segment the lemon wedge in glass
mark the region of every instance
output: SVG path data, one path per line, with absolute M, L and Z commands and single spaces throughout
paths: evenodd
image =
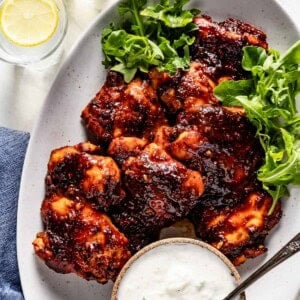
M 29 47 L 37 46 L 49 41 L 54 34 L 57 28 L 59 20 L 58 11 L 57 7 L 53 1 L 49 0 L 6 0 L 0 12 L 0 27 L 5 37 L 12 43 L 18 46 Z

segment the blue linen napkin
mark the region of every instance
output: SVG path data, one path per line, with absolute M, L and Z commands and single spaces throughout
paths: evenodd
M 27 133 L 0 127 L 0 300 L 19 300 L 23 299 L 19 276 L 16 252 L 16 223 L 18 198 L 21 174 L 25 155 L 29 138 L 29 133 Z

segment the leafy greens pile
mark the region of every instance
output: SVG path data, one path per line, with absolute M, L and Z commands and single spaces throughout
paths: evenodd
M 273 204 L 269 213 L 271 213 L 280 197 L 288 195 L 287 184 L 300 184 L 300 117 L 297 113 L 296 106 L 296 96 L 300 91 L 300 40 L 285 53 L 281 57 L 278 51 L 270 50 L 267 53 L 265 49 L 259 47 L 249 46 L 243 48 L 242 68 L 252 73 L 250 79 L 237 81 L 225 81 L 215 88 L 214 93 L 221 100 L 224 105 L 231 106 L 241 106 L 245 109 L 247 116 L 256 127 L 257 131 L 257 135 L 265 152 L 265 162 L 258 172 L 258 179 L 263 183 L 263 187 L 270 193 L 273 198 Z
M 190 62 L 189 48 L 194 42 L 194 38 L 188 34 L 197 28 L 193 23 L 193 19 L 200 11 L 196 9 L 188 10 L 183 10 L 183 6 L 190 0 L 161 0 L 159 4 L 144 8 L 148 0 L 126 0 L 119 5 L 119 13 L 123 18 L 124 23 L 119 26 L 111 24 L 109 28 L 105 28 L 102 32 L 102 48 L 105 55 L 105 65 L 113 70 L 123 74 L 125 81 L 128 82 L 133 79 L 137 71 L 148 72 L 150 66 L 157 66 L 159 70 L 174 74 L 177 69 L 188 70 Z

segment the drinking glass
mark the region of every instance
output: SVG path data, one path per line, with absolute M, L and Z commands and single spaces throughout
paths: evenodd
M 0 60 L 10 63 L 23 66 L 37 66 L 37 68 L 45 68 L 54 64 L 58 62 L 63 50 L 62 44 L 67 30 L 67 25 L 68 21 L 66 8 L 64 2 L 60 0 L 49 0 L 54 3 L 57 9 L 58 17 L 58 24 L 56 28 L 54 33 L 50 39 L 45 42 L 38 45 L 29 47 L 16 45 L 8 39 L 0 28 Z M 9 0 L 0 0 L 0 14 L 1 16 L 1 11 L 6 1 L 11 1 Z

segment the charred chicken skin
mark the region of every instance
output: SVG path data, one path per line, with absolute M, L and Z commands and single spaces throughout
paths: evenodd
M 58 193 L 74 198 L 78 197 L 82 197 L 93 204 L 93 206 L 102 210 L 107 211 L 113 206 L 121 202 L 125 196 L 125 192 L 121 187 L 121 173 L 119 168 L 113 159 L 109 157 L 99 155 L 100 151 L 100 147 L 87 142 L 72 146 L 63 147 L 52 151 L 48 165 L 48 172 L 46 178 L 47 194 Z
M 177 128 L 179 133 L 177 137 L 167 146 L 169 153 L 174 157 L 185 164 L 189 168 L 199 171 L 202 175 L 205 183 L 205 192 L 200 200 L 203 205 L 226 205 L 240 202 L 243 199 L 245 191 L 256 176 L 256 171 L 263 161 L 263 150 L 260 145 L 259 141 L 255 137 L 255 131 L 253 127 L 244 115 L 239 112 L 232 112 L 221 106 L 204 106 L 196 112 L 190 113 L 185 112 L 179 115 Z
M 152 85 L 156 88 L 158 96 L 165 107 L 170 116 L 175 115 L 180 111 L 189 109 L 190 106 L 198 106 L 214 104 L 218 102 L 213 94 L 213 90 L 216 84 L 207 74 L 207 67 L 200 62 L 192 61 L 189 70 L 185 72 L 179 71 L 173 76 L 160 72 L 156 69 L 153 69 L 149 74 Z
M 235 19 L 229 18 L 222 22 L 213 22 L 210 16 L 199 16 L 194 19 L 194 23 L 198 26 L 199 29 L 196 34 L 196 40 L 191 49 L 192 56 L 194 60 L 198 60 L 207 66 L 206 69 L 206 73 L 215 80 L 218 80 L 224 76 L 235 79 L 240 79 L 246 76 L 246 74 L 241 67 L 242 55 L 242 48 L 248 45 L 259 46 L 265 48 L 269 47 L 266 41 L 266 34 L 257 28 L 251 25 Z
M 109 280 L 114 280 L 125 263 L 130 258 L 131 254 L 128 248 L 128 240 L 112 223 L 110 219 L 107 215 L 96 210 L 88 203 L 83 199 L 76 198 L 76 200 L 57 194 L 53 194 L 43 201 L 41 211 L 42 217 L 45 227 L 45 231 L 38 233 L 36 238 L 33 243 L 36 254 L 52 269 L 60 273 L 75 273 L 89 280 L 94 279 L 101 283 L 105 283 Z
M 265 237 L 274 226 L 279 222 L 281 215 L 280 203 L 277 204 L 272 214 L 268 214 L 271 207 L 272 201 L 271 197 L 259 187 L 255 192 L 250 192 L 238 205 L 218 207 L 211 206 L 207 207 L 199 205 L 196 210 L 193 211 L 192 216 L 198 236 L 218 249 L 228 256 L 235 265 L 240 265 L 248 258 L 253 258 L 263 253 L 267 250 L 264 244 Z
M 160 105 L 155 91 L 146 79 L 136 78 L 128 84 L 125 83 L 120 75 L 114 72 L 109 72 L 107 79 L 104 85 L 93 100 L 89 103 L 82 113 L 82 117 L 88 129 L 99 143 L 108 143 L 114 138 L 122 136 L 131 136 L 142 137 L 151 140 L 155 129 L 161 125 L 166 124 L 167 121 L 164 116 L 161 105 Z
M 125 234 L 129 233 L 134 234 L 154 234 L 164 227 L 169 225 L 185 217 L 197 203 L 204 189 L 202 178 L 199 172 L 190 170 L 167 154 L 163 149 L 156 144 L 152 143 L 147 146 L 137 157 L 129 157 L 124 163 L 122 167 L 124 176 L 123 180 L 127 191 L 127 197 L 121 204 L 112 217 L 116 224 Z
M 124 163 L 126 159 L 132 156 L 137 156 L 148 143 L 148 141 L 147 140 L 135 137 L 121 137 L 113 139 L 108 148 L 108 153 L 121 167 L 123 163 Z

